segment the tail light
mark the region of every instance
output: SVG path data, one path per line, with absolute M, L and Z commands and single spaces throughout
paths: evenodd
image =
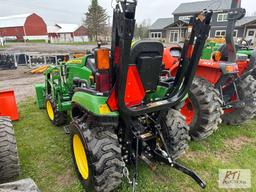
M 109 71 L 105 71 L 107 72 L 101 72 L 96 74 L 96 90 L 100 92 L 106 92 L 110 90 L 111 88 L 111 83 Z
M 109 70 L 110 68 L 110 50 L 108 49 L 99 49 L 97 50 L 96 51 L 96 57 L 97 69 L 100 70 Z
M 110 72 L 110 50 L 106 48 L 99 48 L 95 50 L 96 67 L 98 72 L 96 73 L 95 77 L 96 87 L 96 91 L 101 92 L 105 92 L 110 91 L 111 87 L 112 88 Z

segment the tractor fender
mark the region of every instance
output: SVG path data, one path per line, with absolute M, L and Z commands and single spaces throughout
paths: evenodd
M 223 74 L 220 68 L 219 63 L 207 60 L 200 60 L 200 62 L 197 68 L 196 72 L 196 76 L 204 79 L 208 81 L 212 84 L 216 84 L 218 82 L 222 75 Z M 177 70 L 178 70 L 179 64 L 174 64 L 170 70 L 172 76 L 176 76 Z
M 254 68 L 244 73 L 235 79 L 235 82 L 242 80 L 244 80 L 248 75 L 252 75 L 254 78 L 256 74 L 256 68 Z
M 80 91 L 76 91 L 78 92 L 75 92 L 72 98 L 72 105 L 76 104 L 80 106 L 86 111 L 96 116 L 113 117 L 118 117 L 119 115 L 119 113 L 115 112 L 111 112 L 106 102 L 107 102 L 108 97 L 95 95 Z
M 179 57 L 174 57 L 176 56 L 171 55 L 171 50 L 176 50 L 180 52 L 180 53 L 182 52 L 182 48 L 178 45 L 173 45 L 167 48 L 165 48 L 163 55 L 163 61 L 165 68 L 166 69 L 170 69 L 172 68 L 179 63 Z

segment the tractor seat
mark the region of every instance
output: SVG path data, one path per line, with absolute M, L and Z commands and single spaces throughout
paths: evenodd
M 162 43 L 158 41 L 154 41 L 142 40 L 134 44 L 131 51 L 131 63 L 132 63 L 136 64 L 142 83 L 144 87 L 145 91 L 149 92 L 150 91 L 155 91 L 159 82 L 159 78 L 162 70 L 162 63 L 164 47 Z
M 95 75 L 97 71 L 96 66 L 95 58 L 93 56 L 89 56 L 86 63 L 86 67 L 87 67 L 92 71 L 93 75 Z

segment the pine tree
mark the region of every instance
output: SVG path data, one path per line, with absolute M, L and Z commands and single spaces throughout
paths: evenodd
M 106 29 L 108 17 L 106 10 L 98 4 L 98 0 L 91 0 L 91 5 L 89 6 L 88 11 L 85 15 L 86 17 L 84 23 L 88 30 L 88 33 L 91 39 L 94 40 L 98 41 L 98 36 L 99 36 L 106 33 Z

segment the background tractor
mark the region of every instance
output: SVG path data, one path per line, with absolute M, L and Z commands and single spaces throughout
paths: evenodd
M 13 91 L 0 91 L 0 184 L 5 182 L 19 175 L 20 172 L 19 159 L 17 151 L 16 141 L 13 127 L 12 122 L 12 120 L 18 120 L 18 113 L 15 100 L 14 93 Z
M 66 128 L 66 132 L 70 132 L 72 155 L 76 171 L 81 182 L 88 191 L 111 191 L 117 188 L 121 182 L 123 177 L 127 178 L 135 191 L 138 174 L 138 160 L 141 159 L 152 167 L 151 157 L 160 160 L 168 164 L 172 167 L 190 176 L 204 189 L 205 183 L 195 173 L 182 165 L 178 164 L 175 160 L 180 157 L 188 146 L 189 137 L 188 128 L 185 123 L 184 118 L 176 108 L 186 96 L 195 75 L 195 70 L 202 52 L 203 46 L 209 33 L 212 12 L 205 11 L 191 18 L 189 34 L 181 54 L 182 61 L 179 66 L 176 78 L 161 79 L 163 50 L 163 44 L 157 41 L 140 41 L 131 46 L 134 35 L 135 15 L 137 1 L 118 1 L 114 10 L 113 21 L 111 50 L 100 46 L 94 49 L 92 53 L 87 55 L 81 59 L 77 59 L 48 69 L 45 74 L 45 84 L 39 84 L 35 86 L 38 100 L 39 108 L 46 108 L 50 121 L 55 125 L 59 126 L 65 124 L 68 120 L 67 116 L 70 112 L 71 120 L 70 126 Z M 129 178 L 129 171 L 128 166 L 133 166 L 133 176 Z M 194 44 L 194 50 L 190 50 Z
M 225 60 L 220 52 L 215 52 L 210 60 L 201 59 L 196 72 L 196 77 L 189 92 L 189 96 L 181 110 L 182 114 L 186 117 L 186 121 L 190 128 L 191 137 L 197 140 L 206 138 L 214 132 L 218 128 L 218 124 L 221 123 L 221 117 L 225 124 L 238 125 L 254 117 L 256 111 L 255 104 L 256 93 L 255 93 L 256 83 L 252 76 L 254 69 L 250 70 L 242 69 L 242 66 L 248 65 L 247 57 L 243 56 L 237 56 L 233 38 L 233 31 L 236 21 L 242 18 L 245 14 L 245 10 L 240 7 L 242 2 L 234 0 L 232 1 L 231 10 L 229 13 L 226 41 L 226 47 L 229 47 L 226 54 L 227 56 Z M 178 45 L 165 49 L 163 62 L 165 63 L 165 69 L 170 70 L 172 75 L 175 76 L 179 64 L 179 60 L 181 49 Z M 224 109 L 224 114 L 222 114 Z

